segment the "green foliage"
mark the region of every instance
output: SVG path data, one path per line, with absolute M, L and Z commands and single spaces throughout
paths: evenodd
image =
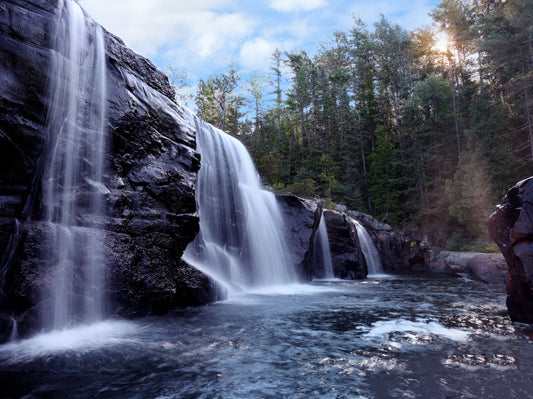
M 394 160 L 394 151 L 391 133 L 387 131 L 385 126 L 380 125 L 376 129 L 376 144 L 374 152 L 370 156 L 371 160 L 370 171 L 370 187 L 369 192 L 370 198 L 375 209 L 380 218 L 389 223 L 395 224 L 399 222 L 400 212 L 398 189 L 397 172 Z
M 227 72 L 219 75 L 213 75 L 206 81 L 200 80 L 198 86 L 197 93 L 195 99 L 198 116 L 206 121 L 231 134 L 236 135 L 240 134 L 240 125 L 239 121 L 242 116 L 241 111 L 244 104 L 244 98 L 235 93 L 240 78 L 235 65 L 231 64 Z
M 315 192 L 315 182 L 310 179 L 304 179 L 300 182 L 294 183 L 288 186 L 287 187 L 287 191 L 300 196 L 306 197 L 310 197 L 314 196 Z
M 446 52 L 435 50 L 435 28 L 425 27 L 409 32 L 381 18 L 370 31 L 359 19 L 348 32 L 335 32 L 330 42 L 321 46 L 314 58 L 302 51 L 286 53 L 276 50 L 272 58 L 270 88 L 262 75 L 253 75 L 244 88 L 250 97 L 248 118 L 244 118 L 244 100 L 238 89 L 239 75 L 233 65 L 225 73 L 199 82 L 196 103 L 200 117 L 240 137 L 248 148 L 264 181 L 278 191 L 287 190 L 303 196 L 316 196 L 373 214 L 392 224 L 400 224 L 423 230 L 435 244 L 457 249 L 486 247 L 485 218 L 508 188 L 515 182 L 531 173 L 533 162 L 533 61 L 533 4 L 531 0 L 488 1 L 444 0 L 433 12 L 434 21 L 452 39 Z M 290 69 L 291 86 L 284 90 L 283 64 Z

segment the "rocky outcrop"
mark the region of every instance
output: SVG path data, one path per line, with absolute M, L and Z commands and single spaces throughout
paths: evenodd
M 105 31 L 107 56 L 108 114 L 111 145 L 107 155 L 108 172 L 105 177 L 105 187 L 91 187 L 105 192 L 109 218 L 105 223 L 89 216 L 80 217 L 79 240 L 95 229 L 105 229 L 104 252 L 106 258 L 107 294 L 112 300 L 111 312 L 129 315 L 162 312 L 174 306 L 202 304 L 218 298 L 218 290 L 210 279 L 181 260 L 181 254 L 198 233 L 198 218 L 196 214 L 195 187 L 200 158 L 196 151 L 194 116 L 174 102 L 174 92 L 167 79 L 152 63 L 129 50 L 117 37 Z M 1 296 L 0 301 L 6 320 L 14 314 L 20 319 L 30 320 L 34 308 L 41 299 L 42 286 L 49 277 L 46 273 L 53 254 L 42 249 L 46 244 L 47 223 L 43 220 L 41 202 L 41 178 L 46 154 L 44 149 L 47 100 L 46 92 L 51 50 L 51 33 L 57 20 L 55 0 L 4 0 L 0 5 L 0 138 L 0 251 L 3 255 L 0 277 Z
M 472 279 L 486 283 L 493 284 L 504 284 L 508 275 L 507 265 L 504 258 L 501 254 L 489 253 L 459 252 L 441 251 L 434 256 L 431 260 L 429 270 L 429 272 L 453 275 L 465 275 Z
M 347 211 L 348 215 L 359 222 L 368 232 L 377 248 L 380 255 L 383 268 L 385 273 L 398 273 L 428 271 L 433 253 L 425 236 L 419 232 L 415 232 L 395 230 L 390 226 L 377 220 L 371 216 L 361 212 L 353 211 Z
M 367 265 L 359 243 L 355 223 L 346 214 L 332 210 L 324 210 L 323 213 L 326 223 L 331 253 L 332 262 L 335 276 L 344 279 L 364 279 L 368 273 Z
M 323 209 L 319 200 L 305 199 L 292 195 L 278 195 L 277 199 L 283 214 L 289 236 L 288 241 L 293 259 L 298 268 L 300 276 L 303 280 L 310 280 L 314 278 L 322 278 L 324 273 L 317 237 L 321 216 L 324 216 L 329 240 L 333 269 L 335 277 L 346 279 L 363 279 L 367 274 L 366 262 L 361 250 L 354 222 L 344 212 L 333 210 Z
M 488 224 L 490 237 L 494 240 L 500 249 L 507 263 L 509 274 L 506 285 L 507 299 L 506 301 L 510 316 L 513 321 L 528 323 L 533 323 L 533 176 L 518 183 L 512 188 L 508 192 L 501 202 L 497 209 L 489 218 Z
M 305 199 L 292 195 L 279 195 L 276 197 L 280 206 L 285 222 L 288 235 L 288 242 L 294 264 L 297 266 L 298 273 L 301 279 L 308 281 L 315 277 L 320 275 L 316 261 L 317 258 L 315 241 L 322 210 L 320 204 L 313 200 Z
M 365 228 L 369 234 L 379 253 L 381 262 L 386 273 L 422 272 L 430 271 L 434 255 L 425 236 L 417 232 L 399 231 L 367 214 L 361 212 L 348 210 L 345 206 L 337 205 L 334 210 L 322 209 L 320 200 L 304 199 L 291 195 L 278 195 L 278 199 L 284 215 L 289 234 L 289 241 L 295 264 L 299 266 L 300 274 L 306 280 L 321 277 L 323 273 L 317 252 L 316 237 L 321 215 L 325 218 L 329 240 L 335 277 L 349 279 L 361 279 L 366 277 L 368 273 L 366 261 L 361 249 L 354 222 L 354 219 Z

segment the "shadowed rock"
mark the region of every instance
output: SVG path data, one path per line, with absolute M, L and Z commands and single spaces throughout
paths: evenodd
M 508 191 L 495 212 L 489 218 L 488 225 L 490 237 L 497 243 L 507 263 L 509 270 L 509 276 L 506 283 L 507 301 L 506 301 L 510 316 L 513 321 L 528 323 L 533 323 L 533 189 L 533 179 L 531 177 L 518 183 Z

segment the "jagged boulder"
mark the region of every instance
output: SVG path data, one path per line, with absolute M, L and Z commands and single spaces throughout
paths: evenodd
M 106 156 L 109 167 L 103 186 L 79 187 L 80 199 L 87 190 L 99 190 L 105 194 L 109 218 L 106 222 L 87 214 L 79 217 L 81 230 L 104 229 L 104 253 L 106 257 L 107 294 L 112 300 L 111 312 L 130 315 L 164 311 L 174 306 L 206 303 L 219 298 L 219 292 L 211 280 L 181 260 L 181 254 L 198 232 L 198 217 L 196 213 L 195 188 L 200 159 L 196 149 L 195 117 L 175 102 L 173 89 L 164 75 L 149 61 L 131 51 L 119 39 L 108 32 L 104 32 L 107 59 L 108 127 L 111 143 Z M 44 150 L 48 76 L 51 59 L 51 34 L 57 21 L 56 10 L 58 0 L 5 0 L 0 3 L 0 132 L 0 251 L 3 255 L 0 272 L 0 312 L 7 316 L 2 320 L 11 320 L 12 315 L 30 314 L 42 297 L 41 287 L 47 276 L 53 252 L 45 249 L 47 226 L 43 216 L 41 179 L 47 155 Z
M 489 234 L 499 247 L 507 263 L 509 274 L 506 285 L 507 299 L 506 301 L 510 316 L 513 321 L 528 323 L 533 323 L 533 176 L 517 183 L 514 187 L 510 189 L 488 221 Z

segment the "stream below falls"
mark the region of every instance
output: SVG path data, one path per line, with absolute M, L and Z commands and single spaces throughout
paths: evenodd
M 244 294 L 207 306 L 177 310 L 165 316 L 152 316 L 133 321 L 108 321 L 87 327 L 46 334 L 0 346 L 0 398 L 361 398 L 528 398 L 533 390 L 533 342 L 525 327 L 513 325 L 508 319 L 503 288 L 462 279 L 403 276 L 375 278 L 364 281 L 324 281 Z

